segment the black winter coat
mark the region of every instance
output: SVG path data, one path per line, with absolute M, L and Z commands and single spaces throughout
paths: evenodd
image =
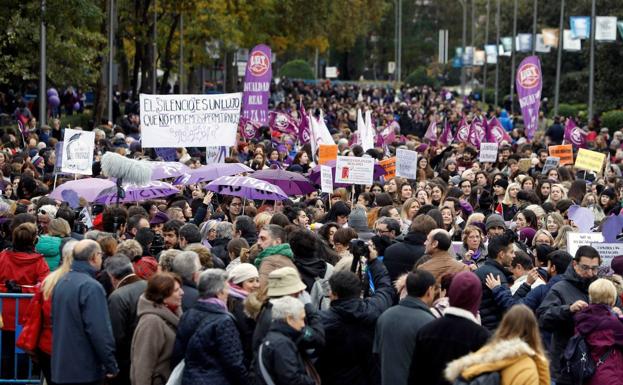
M 182 378 L 182 385 L 228 385 L 249 384 L 250 382 L 247 369 L 244 364 L 244 354 L 239 334 L 233 316 L 220 306 L 202 301 L 198 301 L 194 307 L 183 314 L 178 325 L 176 339 L 172 359 L 172 368 L 185 358 L 185 366 Z
M 302 334 L 291 327 L 282 321 L 277 321 L 272 323 L 270 330 L 266 337 L 262 343 L 262 354 L 261 359 L 268 374 L 275 385 L 314 385 L 316 384 L 313 378 L 307 374 L 302 354 L 296 343 L 302 338 Z M 258 359 L 256 366 L 256 376 L 261 384 L 268 384 L 263 379 Z
M 426 235 L 418 233 L 409 232 L 405 237 L 403 242 L 399 242 L 392 245 L 386 249 L 383 261 L 388 271 L 391 282 L 393 282 L 403 274 L 412 270 L 415 263 L 424 255 L 425 251 L 424 243 L 426 239 Z
M 372 352 L 376 323 L 381 314 L 392 305 L 396 294 L 391 284 L 387 270 L 380 260 L 375 259 L 368 266 L 371 273 L 376 291 L 371 297 L 364 299 L 357 298 L 339 299 L 332 301 L 330 309 L 321 311 L 322 320 L 325 327 L 326 339 L 326 344 L 320 355 L 316 366 L 321 376 L 324 385 L 371 385 L 380 383 L 380 372 L 373 356 Z
M 184 292 L 182 299 L 182 308 L 185 313 L 196 305 L 199 295 L 196 283 L 183 278 L 182 281 L 182 288 Z
M 226 238 L 218 238 L 210 243 L 212 247 L 210 251 L 212 255 L 218 257 L 222 261 L 223 261 L 225 265 L 228 265 L 230 261 L 227 249 L 228 242 L 232 239 Z
M 561 281 L 552 286 L 545 298 L 537 310 L 538 317 L 541 328 L 552 333 L 552 339 L 550 357 L 552 357 L 551 364 L 552 379 L 558 384 L 572 384 L 571 379 L 560 375 L 560 358 L 569 340 L 574 334 L 574 325 L 573 314 L 570 310 L 570 305 L 579 300 L 582 300 L 588 303 L 588 286 L 590 282 L 585 281 L 577 275 L 572 264 L 570 264 Z
M 482 301 L 479 309 L 482 325 L 490 331 L 495 330 L 501 321 L 504 313 L 507 309 L 500 306 L 496 303 L 493 293 L 485 284 L 487 275 L 491 273 L 495 276 L 499 276 L 503 286 L 509 287 L 512 282 L 512 274 L 494 259 L 487 258 L 483 265 L 474 272 L 480 278 L 482 285 Z M 523 283 L 512 297 L 516 299 L 523 298 L 531 289 L 530 285 Z

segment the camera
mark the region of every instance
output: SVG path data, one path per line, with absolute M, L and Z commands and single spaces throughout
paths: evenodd
M 359 239 L 355 239 L 351 241 L 350 246 L 351 252 L 356 259 L 361 259 L 361 257 L 364 257 L 365 259 L 369 259 L 370 255 L 370 250 L 368 244 L 364 241 Z

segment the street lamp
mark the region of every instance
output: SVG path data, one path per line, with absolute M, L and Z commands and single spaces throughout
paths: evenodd
M 466 79 L 465 68 L 465 64 L 464 60 L 466 51 L 466 40 L 467 18 L 467 7 L 466 0 L 458 0 L 463 8 L 463 18 L 462 41 L 462 46 L 461 69 L 461 93 L 464 97 L 465 93 L 465 87 Z

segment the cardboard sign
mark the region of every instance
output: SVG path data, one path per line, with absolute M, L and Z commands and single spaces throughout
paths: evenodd
M 603 266 L 609 266 L 613 258 L 619 256 L 623 255 L 623 243 L 593 243 L 590 245 L 598 251 L 602 261 L 601 264 Z
M 550 156 L 546 158 L 542 172 L 543 175 L 546 175 L 549 170 L 557 168 L 560 163 L 560 158 Z
M 577 156 L 574 167 L 580 169 L 590 171 L 594 171 L 599 174 L 602 170 L 606 156 L 606 154 L 593 151 L 585 149 L 580 149 Z
M 519 170 L 526 172 L 529 171 L 532 166 L 532 162 L 531 159 L 520 159 L 518 163 Z
M 490 162 L 494 163 L 497 161 L 498 147 L 498 143 L 481 143 L 479 161 L 482 162 Z
M 371 185 L 373 182 L 374 158 L 367 157 L 337 156 L 336 168 L 335 183 L 352 184 Z
M 332 193 L 333 191 L 333 181 L 332 168 L 329 166 L 321 165 L 321 191 L 324 193 Z
M 384 179 L 388 180 L 395 177 L 396 175 L 396 157 L 391 158 L 380 161 L 379 162 L 378 164 L 384 168 L 385 172 Z
M 602 233 L 571 233 L 571 232 L 567 234 L 567 250 L 570 255 L 575 256 L 577 251 L 580 246 L 586 246 L 590 245 L 594 243 L 602 243 L 604 240 Z
M 566 145 L 549 146 L 549 150 L 549 155 L 553 157 L 557 157 L 561 160 L 559 164 L 563 166 L 569 164 L 573 164 L 573 146 L 570 144 Z
M 396 176 L 403 177 L 409 179 L 417 179 L 417 152 L 403 149 L 397 149 L 396 154 Z
M 64 138 L 61 157 L 62 161 L 61 171 L 69 173 L 85 175 L 92 175 L 92 168 L 95 145 L 95 133 L 91 131 L 83 131 L 70 129 L 66 128 L 64 134 Z
M 329 162 L 337 159 L 338 149 L 338 145 L 324 144 L 320 144 L 318 152 L 319 160 L 319 164 L 323 165 Z

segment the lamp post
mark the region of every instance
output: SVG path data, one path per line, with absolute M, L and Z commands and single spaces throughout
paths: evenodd
M 114 124 L 113 117 L 113 75 L 114 41 L 114 0 L 109 0 L 109 22 L 108 45 L 109 49 L 108 56 L 108 77 L 107 81 L 108 85 L 107 90 L 108 111 L 107 112 L 108 120 Z
M 486 98 L 487 76 L 487 72 L 488 63 L 486 49 L 485 51 L 485 61 L 483 77 L 483 89 L 482 96 L 483 103 L 486 103 Z M 486 5 L 486 15 L 485 38 L 485 47 L 488 43 L 489 33 L 489 28 L 490 6 L 490 0 L 487 0 Z M 497 50 L 497 44 L 496 47 Z
M 591 20 L 590 43 L 590 49 L 589 72 L 589 87 L 588 110 L 588 117 L 589 123 L 593 118 L 594 89 L 594 72 L 595 62 L 594 57 L 595 53 L 595 49 L 596 9 L 596 1 L 592 0 L 591 5 Z
M 554 108 L 554 115 L 558 115 L 559 103 L 559 97 L 560 81 L 561 69 L 562 57 L 564 30 L 564 18 L 565 4 L 565 0 L 561 0 L 559 27 L 558 51 L 557 56 L 556 79 L 555 82 Z
M 465 85 L 466 81 L 465 66 L 464 60 L 466 51 L 466 40 L 467 18 L 467 7 L 466 0 L 459 0 L 459 1 L 463 8 L 463 17 L 462 40 L 462 46 L 461 69 L 461 93 L 464 97 L 465 93 Z
M 495 78 L 494 102 L 497 107 L 498 103 L 498 99 L 499 77 L 499 53 L 500 31 L 500 0 L 497 0 L 496 3 L 496 55 Z
M 45 15 L 46 5 L 45 0 L 42 0 L 40 5 L 41 9 L 40 36 L 40 62 L 39 95 L 39 120 L 41 125 L 46 124 L 47 114 L 47 104 L 46 81 L 47 72 L 46 43 L 46 32 Z
M 514 111 L 514 97 L 515 75 L 515 70 L 516 48 L 517 22 L 518 0 L 514 0 L 513 21 L 512 51 L 511 54 L 512 55 L 511 59 L 511 74 L 510 89 L 511 115 Z

